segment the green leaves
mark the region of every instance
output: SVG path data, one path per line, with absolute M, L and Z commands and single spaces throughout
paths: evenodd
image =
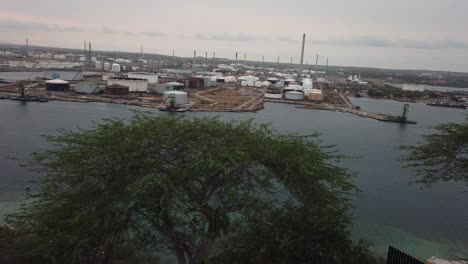
M 425 184 L 430 184 L 447 181 L 463 181 L 468 183 L 468 122 L 457 124 L 452 123 L 444 124 L 435 127 L 436 133 L 424 136 L 424 142 L 414 146 L 402 146 L 401 148 L 407 151 L 408 154 L 403 158 L 408 162 L 408 167 L 414 168 L 418 174 L 417 182 Z
M 238 231 L 232 222 L 248 225 L 262 222 L 269 213 L 282 215 L 287 219 L 297 211 L 286 210 L 285 203 L 290 202 L 308 212 L 312 210 L 315 215 L 309 223 L 317 228 L 335 228 L 346 238 L 348 223 L 346 195 L 353 194 L 356 190 L 347 171 L 335 165 L 340 156 L 318 144 L 317 136 L 280 135 L 267 125 L 255 125 L 253 121 L 224 123 L 215 118 L 189 118 L 178 116 L 152 116 L 146 113 L 137 113 L 128 121 L 106 119 L 89 130 L 65 131 L 60 135 L 46 137 L 55 147 L 34 154 L 30 167 L 46 175 L 38 180 L 40 189 L 34 201 L 10 218 L 10 224 L 18 231 L 17 240 L 46 238 L 50 243 L 39 245 L 34 249 L 37 254 L 44 254 L 59 262 L 73 256 L 68 263 L 108 263 L 118 248 L 132 246 L 135 250 L 150 249 L 154 251 L 170 250 L 182 263 L 206 260 L 215 253 L 213 243 Z M 278 221 L 264 225 L 264 232 L 277 232 L 285 222 Z M 301 230 L 291 230 L 300 241 Z M 329 225 L 323 226 L 325 222 L 335 223 L 335 227 Z

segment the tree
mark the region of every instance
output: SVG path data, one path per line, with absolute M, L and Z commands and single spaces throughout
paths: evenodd
M 349 235 L 348 197 L 356 192 L 349 173 L 335 164 L 341 158 L 329 148 L 320 146 L 315 136 L 281 135 L 266 125 L 255 125 L 252 121 L 223 123 L 216 118 L 191 118 L 165 116 L 153 117 L 147 114 L 138 113 L 128 121 L 109 119 L 89 130 L 65 131 L 60 135 L 46 137 L 55 147 L 34 154 L 30 167 L 45 175 L 38 180 L 39 191 L 32 195 L 32 200 L 18 212 L 7 219 L 15 231 L 14 246 L 26 255 L 38 256 L 45 262 L 90 263 L 110 263 L 122 248 L 163 252 L 168 251 L 175 255 L 180 263 L 203 263 L 218 255 L 228 254 L 228 249 L 217 249 L 216 245 L 229 238 L 235 239 L 240 224 L 255 230 L 254 219 L 261 219 L 272 213 L 281 216 L 281 226 L 301 212 L 314 215 L 309 222 L 312 226 L 297 232 L 307 232 L 317 227 L 323 235 L 308 241 L 302 252 L 307 252 L 309 245 L 319 247 L 318 255 L 338 254 L 346 246 L 353 248 Z M 266 234 L 282 227 L 263 222 Z M 323 225 L 323 218 L 336 225 Z
M 423 136 L 425 141 L 414 146 L 403 146 L 402 149 L 409 151 L 405 157 L 409 167 L 414 168 L 418 174 L 417 182 L 425 184 L 431 184 L 439 182 L 452 181 L 463 181 L 468 183 L 468 122 L 459 124 L 451 123 L 439 125 L 435 127 L 436 132 L 432 134 Z M 468 121 L 468 115 L 466 120 Z

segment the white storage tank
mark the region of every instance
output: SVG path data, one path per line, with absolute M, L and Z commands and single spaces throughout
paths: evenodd
M 183 106 L 187 104 L 188 102 L 188 96 L 186 92 L 178 91 L 165 91 L 163 95 L 163 101 L 166 106 L 170 106 L 173 105 L 177 107 Z
M 296 91 L 290 91 L 285 93 L 285 99 L 292 100 L 304 100 L 304 93 Z
M 103 64 L 100 62 L 96 62 L 95 65 L 95 69 L 98 70 L 103 70 Z
M 262 83 L 263 85 L 262 81 L 256 81 L 255 83 L 255 87 L 262 87 Z
M 241 86 L 247 86 L 248 82 L 246 81 L 241 81 Z
M 268 81 L 264 81 L 263 83 L 262 81 L 262 86 L 265 87 L 269 87 L 271 83 Z
M 114 63 L 113 65 L 112 63 L 112 67 L 111 71 L 114 72 L 119 72 L 121 71 L 121 67 L 120 64 L 118 64 Z
M 111 68 L 111 64 L 109 62 L 105 62 L 104 65 L 104 70 L 110 70 Z

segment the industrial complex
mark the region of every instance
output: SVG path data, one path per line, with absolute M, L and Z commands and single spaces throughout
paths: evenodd
M 365 73 L 370 76 L 365 80 L 361 73 L 329 66 L 327 57 L 325 65 L 319 66 L 318 55 L 314 65 L 304 62 L 306 34 L 302 38 L 301 55 L 299 64 L 291 64 L 279 63 L 279 57 L 276 63 L 256 62 L 248 62 L 244 53 L 244 60 L 238 60 L 238 52 L 235 52 L 235 60 L 230 60 L 212 57 L 197 57 L 194 50 L 194 58 L 182 58 L 174 56 L 157 56 L 141 52 L 132 54 L 93 51 L 91 43 L 84 42 L 84 50 L 48 50 L 26 46 L 16 46 L 9 49 L 5 48 L 0 57 L 0 71 L 5 75 L 0 75 L 0 98 L 27 101 L 37 101 L 46 102 L 50 100 L 81 102 L 96 102 L 126 104 L 154 108 L 167 111 L 231 111 L 235 112 L 256 111 L 263 108 L 264 102 L 294 104 L 304 108 L 346 112 L 383 121 L 408 123 L 406 116 L 408 110 L 406 106 L 402 116 L 396 117 L 366 112 L 350 103 L 348 96 L 383 98 L 409 102 L 422 101 L 434 106 L 465 107 L 466 90 L 453 88 L 449 91 L 433 89 L 427 85 L 402 84 L 388 83 L 388 78 L 384 79 Z

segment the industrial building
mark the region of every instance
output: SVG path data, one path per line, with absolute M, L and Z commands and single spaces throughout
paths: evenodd
M 56 80 L 49 80 L 45 82 L 45 87 L 47 91 L 68 91 L 70 87 L 70 83 L 66 81 L 58 79 L 54 79 Z
M 158 81 L 159 75 L 156 73 L 138 72 L 129 72 L 128 75 L 129 78 L 146 79 L 147 79 L 149 83 L 153 84 L 158 83 Z
M 44 69 L 43 74 L 43 78 L 46 79 L 50 80 L 55 79 L 59 79 L 67 81 L 78 81 L 83 80 L 83 71 L 81 70 L 61 69 Z
M 104 93 L 106 95 L 117 96 L 121 96 L 128 95 L 129 93 L 129 88 L 130 87 L 121 85 L 115 84 L 111 85 L 107 85 L 105 88 Z
M 112 85 L 116 84 L 124 86 L 126 86 L 129 88 L 129 92 L 147 92 L 148 88 L 148 80 L 144 79 L 131 78 L 119 77 L 110 77 L 108 80 L 108 85 Z

